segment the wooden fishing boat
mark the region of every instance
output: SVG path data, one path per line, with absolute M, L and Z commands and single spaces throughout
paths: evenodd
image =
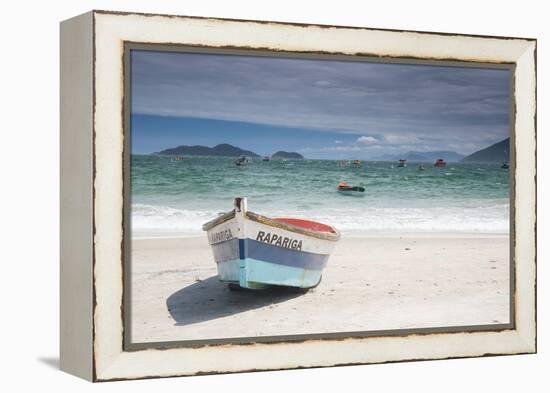
M 434 164 L 435 167 L 445 167 L 446 165 L 446 161 L 445 163 L 444 159 L 440 158 L 436 160 Z
M 403 168 L 407 166 L 407 160 L 403 159 L 399 159 L 399 161 L 397 167 Z
M 202 229 L 207 232 L 208 242 L 212 248 L 220 280 L 239 287 L 253 289 L 261 289 L 273 286 L 284 286 L 306 289 L 315 287 L 320 283 L 323 270 L 336 243 L 340 237 L 340 233 L 332 226 L 309 220 L 293 218 L 270 218 L 248 211 L 246 207 L 246 198 L 235 198 L 234 209 L 204 224 Z

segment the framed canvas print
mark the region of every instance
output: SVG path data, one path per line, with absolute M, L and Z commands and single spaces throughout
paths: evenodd
M 347 27 L 92 11 L 61 23 L 61 369 L 81 377 L 97 381 L 513 354 L 536 353 L 536 40 Z

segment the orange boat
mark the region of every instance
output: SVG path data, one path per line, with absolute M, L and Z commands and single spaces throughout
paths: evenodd
M 344 182 L 340 182 L 337 186 L 338 193 L 339 192 L 345 194 L 352 195 L 354 194 L 359 195 L 363 195 L 365 189 L 364 187 L 356 186 L 350 186 L 348 183 Z

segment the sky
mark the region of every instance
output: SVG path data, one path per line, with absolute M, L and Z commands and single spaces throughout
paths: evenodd
M 282 150 L 299 152 L 307 158 L 346 158 L 373 159 L 386 155 L 396 155 L 411 151 L 451 150 L 464 154 L 469 154 L 506 138 L 509 134 L 509 70 L 499 69 L 323 60 L 133 50 L 131 54 L 131 113 L 132 153 L 146 154 L 181 145 L 198 145 L 213 146 L 220 143 L 228 143 L 263 155 Z

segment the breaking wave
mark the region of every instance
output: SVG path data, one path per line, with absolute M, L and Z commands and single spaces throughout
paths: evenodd
M 471 207 L 428 207 L 422 208 L 400 207 L 390 208 L 386 207 L 343 208 L 319 211 L 313 210 L 291 212 L 279 210 L 257 211 L 258 213 L 270 216 L 294 216 L 317 220 L 335 227 L 343 233 L 374 232 L 465 232 L 498 233 L 505 234 L 509 232 L 509 207 L 506 203 L 493 206 Z M 132 209 L 132 230 L 137 233 L 184 235 L 197 235 L 202 233 L 202 224 L 216 217 L 220 212 L 215 210 L 186 210 L 163 206 L 157 206 L 141 204 L 133 204 Z

